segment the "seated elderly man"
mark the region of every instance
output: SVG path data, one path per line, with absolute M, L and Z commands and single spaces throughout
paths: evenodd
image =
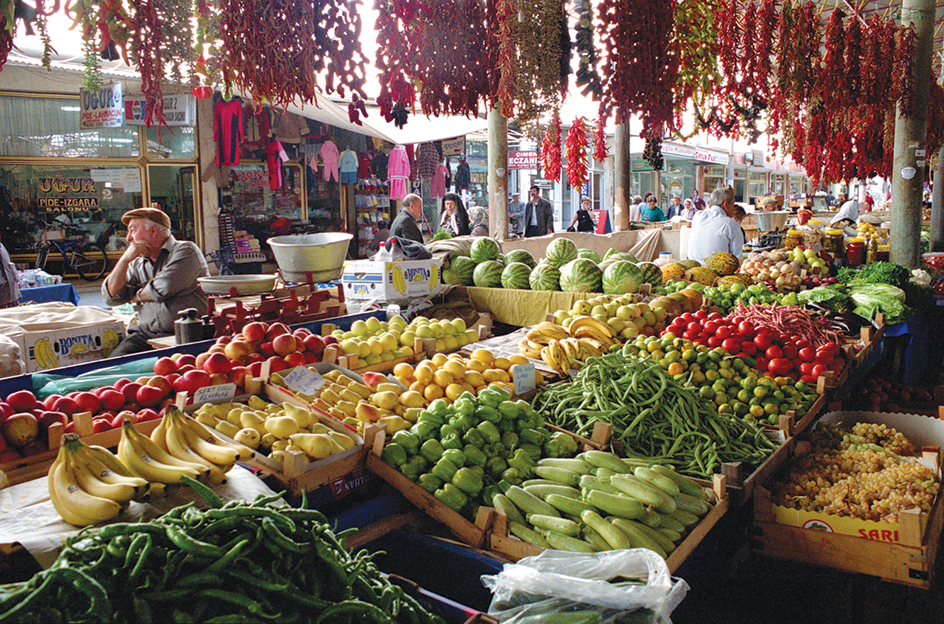
M 179 241 L 171 234 L 170 220 L 167 214 L 156 208 L 145 207 L 129 211 L 121 217 L 128 230 L 127 239 L 130 244 L 102 285 L 102 295 L 105 305 L 116 306 L 131 302 L 137 311 L 136 323 L 130 326 L 126 338 L 112 351 L 111 357 L 151 350 L 148 339 L 173 335 L 175 322 L 180 311 L 194 307 L 203 315 L 207 310 L 207 299 L 196 279 L 210 275 L 204 255 L 192 241 Z

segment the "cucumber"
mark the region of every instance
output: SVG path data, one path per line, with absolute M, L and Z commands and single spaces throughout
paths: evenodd
M 586 502 L 604 512 L 616 516 L 633 519 L 642 517 L 646 513 L 642 503 L 626 495 L 617 495 L 611 494 L 598 490 L 591 490 L 585 498 Z
M 537 466 L 549 466 L 563 468 L 582 474 L 590 474 L 592 466 L 583 460 L 578 458 L 543 458 L 537 461 Z
M 524 525 L 526 521 L 524 517 L 511 500 L 504 494 L 497 493 L 493 496 L 492 503 L 494 508 L 503 512 L 506 516 L 509 522 L 517 522 Z
M 619 495 L 620 491 L 609 483 L 609 479 L 590 475 L 586 475 L 581 478 L 579 485 L 580 485 L 582 491 L 591 490 L 598 490 L 613 494 Z
M 559 485 L 559 483 L 555 481 L 548 479 L 544 479 L 532 478 L 524 481 L 521 485 L 522 488 L 532 485 Z
M 536 529 L 541 530 L 541 529 L 553 531 L 576 538 L 580 533 L 579 524 L 573 521 L 557 516 L 551 516 L 540 514 L 528 514 L 526 517 L 528 522 Z
M 538 465 L 533 468 L 533 473 L 540 478 L 551 480 L 563 485 L 572 486 L 579 485 L 581 474 L 569 469 L 552 466 L 546 466 Z
M 687 476 L 679 474 L 667 466 L 657 464 L 652 466 L 653 471 L 663 476 L 670 478 L 675 481 L 682 493 L 692 496 L 701 500 L 707 500 L 707 494 L 704 488 Z
M 615 487 L 646 504 L 651 505 L 660 511 L 667 513 L 674 512 L 677 506 L 675 500 L 658 489 L 632 475 L 626 474 L 613 476 L 609 482 Z
M 592 529 L 599 533 L 612 549 L 624 549 L 633 547 L 633 543 L 627 535 L 613 524 L 607 521 L 596 512 L 588 509 L 581 514 L 581 520 Z
M 508 527 L 510 532 L 516 537 L 526 542 L 541 548 L 550 548 L 550 545 L 547 541 L 541 534 L 522 524 L 517 522 L 509 522 Z
M 573 515 L 578 517 L 584 511 L 589 509 L 594 511 L 594 506 L 591 504 L 582 500 L 556 494 L 549 494 L 544 500 L 566 515 Z
M 685 494 L 680 494 L 673 499 L 675 501 L 677 509 L 681 509 L 700 517 L 706 515 L 710 509 L 707 502 L 698 499 Z
M 631 522 L 638 530 L 643 532 L 659 545 L 661 549 L 670 554 L 675 548 L 675 544 L 667 536 L 663 534 L 657 529 L 638 523 Z
M 597 552 L 602 552 L 612 550 L 612 548 L 606 540 L 596 531 L 590 527 L 585 525 L 582 529 L 584 538 Z
M 666 528 L 681 533 L 686 532 L 686 526 L 670 514 L 665 514 L 654 511 L 653 513 L 657 515 L 660 519 L 660 522 L 658 526 L 653 528 Z
M 629 468 L 620 457 L 614 453 L 595 450 L 590 450 L 582 453 L 577 457 L 594 466 L 609 469 L 616 473 L 625 473 L 629 472 Z
M 680 489 L 676 483 L 670 478 L 660 474 L 646 467 L 639 466 L 632 472 L 635 476 L 648 483 L 655 486 L 670 497 L 675 497 L 680 493 Z
M 554 516 L 560 516 L 557 510 L 552 506 L 541 499 L 527 492 L 518 486 L 512 486 L 504 493 L 524 515 L 533 513 Z
M 679 543 L 682 539 L 682 534 L 672 529 L 665 527 L 661 527 L 655 530 L 664 535 L 675 544 Z
M 699 523 L 700 519 L 697 515 L 679 508 L 674 512 L 668 515 L 680 523 L 686 528 L 691 528 Z
M 660 555 L 661 557 L 666 558 L 667 554 L 660 544 L 641 529 L 646 526 L 630 520 L 615 517 L 612 521 L 612 526 L 619 530 L 631 540 L 635 547 L 646 548 Z
M 522 486 L 525 491 L 538 497 L 544 499 L 551 494 L 556 494 L 573 498 L 581 498 L 581 491 L 573 487 L 556 483 L 549 484 L 539 484 Z
M 608 468 L 602 467 L 593 467 L 591 474 L 603 478 L 608 478 L 614 475 L 624 473 L 619 473 L 612 470 Z
M 598 612 L 591 610 L 548 613 L 536 613 L 532 615 L 526 614 L 523 617 L 515 619 L 516 624 L 601 624 L 602 620 L 602 616 Z M 532 612 L 529 609 L 527 613 Z
M 596 552 L 593 546 L 586 541 L 551 530 L 542 530 L 541 533 L 553 549 L 573 552 L 592 553 Z

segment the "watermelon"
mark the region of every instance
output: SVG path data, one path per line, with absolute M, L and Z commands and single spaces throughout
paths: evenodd
M 602 260 L 601 256 L 596 252 L 592 250 L 588 249 L 578 249 L 577 258 L 585 258 L 591 260 L 596 263 L 600 263 Z
M 469 256 L 457 256 L 452 259 L 448 270 L 451 271 L 454 277 L 458 281 L 452 282 L 446 280 L 446 271 L 443 272 L 443 277 L 445 282 L 466 285 L 473 285 L 473 274 L 476 264 Z
M 500 248 L 497 242 L 493 239 L 486 237 L 481 237 L 474 240 L 471 246 L 471 250 L 470 255 L 472 260 L 477 264 L 491 260 L 496 260 L 500 253 Z
M 611 248 L 607 250 L 608 251 L 604 254 L 603 259 L 605 260 L 610 258 L 621 252 L 614 248 Z
M 647 283 L 654 287 L 659 287 L 662 283 L 662 275 L 661 268 L 653 263 L 649 262 L 639 263 L 638 267 L 642 270 L 643 276 L 643 283 Z
M 560 289 L 565 292 L 590 292 L 595 293 L 602 292 L 602 272 L 596 264 L 590 260 L 583 258 L 579 258 L 569 262 L 561 268 Z
M 505 255 L 505 261 L 506 265 L 517 262 L 523 263 L 529 266 L 532 270 L 537 264 L 530 252 L 521 249 L 511 251 Z
M 473 274 L 473 282 L 476 287 L 484 287 L 497 288 L 502 286 L 502 273 L 503 269 L 502 265 L 495 260 L 487 260 L 475 266 Z
M 530 284 L 529 280 L 532 269 L 526 264 L 522 262 L 510 262 L 503 270 L 501 276 L 501 287 L 508 289 L 530 289 Z
M 549 243 L 546 249 L 545 256 L 545 262 L 550 266 L 554 268 L 559 268 L 571 261 L 577 258 L 577 248 L 574 242 L 566 238 L 556 238 Z
M 602 277 L 602 284 L 603 292 L 607 294 L 618 294 L 637 293 L 643 280 L 643 274 L 641 269 L 636 265 L 630 262 L 623 260 L 617 260 L 605 268 Z
M 619 252 L 614 256 L 620 259 L 637 264 L 639 263 L 639 260 L 632 254 L 628 252 Z
M 561 272 L 556 268 L 550 266 L 542 262 L 537 265 L 531 272 L 529 278 L 529 283 L 532 290 L 541 291 L 555 291 L 560 290 L 560 284 Z

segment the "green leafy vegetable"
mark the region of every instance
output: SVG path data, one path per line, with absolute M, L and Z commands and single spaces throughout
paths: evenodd
M 850 286 L 850 294 L 855 306 L 854 313 L 866 319 L 873 319 L 878 312 L 883 312 L 887 323 L 894 324 L 902 321 L 911 313 L 905 304 L 906 294 L 902 289 L 886 284 L 862 284 Z
M 798 292 L 797 297 L 799 303 L 804 304 L 811 302 L 819 303 L 833 310 L 839 311 L 850 306 L 850 300 L 849 296 L 845 291 L 845 287 L 841 285 L 835 286 L 820 286 L 804 291 Z
M 440 240 L 451 239 L 452 235 L 446 230 L 441 229 L 430 239 L 436 241 Z

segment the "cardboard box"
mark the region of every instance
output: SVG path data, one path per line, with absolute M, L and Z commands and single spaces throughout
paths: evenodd
M 341 278 L 346 297 L 353 299 L 373 299 L 385 301 L 395 301 L 426 297 L 437 294 L 442 289 L 441 272 L 441 257 L 427 260 L 384 262 L 361 260 L 350 262 L 345 265 Z

